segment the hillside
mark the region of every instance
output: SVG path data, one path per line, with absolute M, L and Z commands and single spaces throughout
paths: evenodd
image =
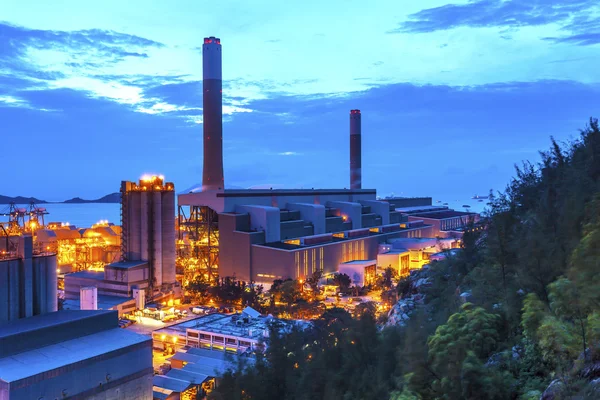
M 44 200 L 42 200 L 32 197 L 24 197 L 20 196 L 12 197 L 0 195 L 0 204 L 8 204 L 12 203 L 21 204 L 28 204 L 32 202 L 39 204 L 48 203 Z
M 115 192 L 97 199 L 93 200 L 88 200 L 82 199 L 78 197 L 74 198 L 64 201 L 64 203 L 70 204 L 74 204 L 97 203 L 120 203 L 121 199 L 121 196 L 119 192 Z

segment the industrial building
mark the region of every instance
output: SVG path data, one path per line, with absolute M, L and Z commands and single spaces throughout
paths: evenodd
M 222 58 L 220 38 L 204 38 L 203 52 L 204 106 L 204 160 L 202 186 L 178 196 L 179 212 L 179 250 L 182 258 L 193 261 L 188 263 L 189 276 L 184 277 L 184 282 L 199 273 L 211 278 L 218 276 L 235 276 L 241 280 L 270 284 L 274 279 L 306 278 L 318 269 L 327 274 L 338 271 L 341 264 L 362 260 L 364 266 L 377 265 L 380 246 L 398 238 L 432 238 L 449 236 L 446 232 L 466 225 L 475 214 L 421 214 L 410 215 L 400 210 L 410 207 L 432 208 L 431 198 L 378 198 L 375 189 L 362 189 L 362 171 L 361 148 L 362 142 L 361 111 L 356 109 L 350 111 L 349 137 L 350 147 L 350 189 L 231 190 L 225 188 L 223 173 L 222 134 L 222 115 L 221 70 Z M 415 256 L 417 250 L 412 249 L 414 259 L 422 261 L 423 255 Z M 414 268 L 419 263 L 409 262 Z M 460 233 L 452 236 L 459 240 Z
M 19 319 L 52 312 L 57 310 L 57 264 L 56 255 L 52 253 L 33 254 L 33 239 L 31 235 L 22 235 L 17 237 L 18 240 L 13 240 L 10 253 L 3 250 L 0 254 L 0 325 Z
M 258 312 L 250 307 L 246 307 L 241 314 L 213 314 L 160 329 L 153 332 L 153 343 L 155 349 L 162 350 L 172 347 L 179 348 L 187 346 L 233 353 L 242 353 L 249 351 L 260 350 L 263 341 L 268 335 L 268 325 L 273 318 L 263 316 Z
M 152 399 L 152 378 L 153 374 L 151 338 L 118 327 L 117 311 L 60 311 L 14 321 L 0 327 L 0 400 L 62 399 L 111 399 L 128 400 L 133 399 L 146 400 Z
M 65 275 L 65 297 L 69 306 L 84 306 L 81 300 L 81 289 L 95 287 L 97 297 L 92 304 L 97 304 L 99 308 L 117 310 L 120 314 L 143 308 L 145 299 L 156 301 L 180 296 L 180 287 L 176 280 L 175 269 L 176 245 L 175 206 L 175 195 L 173 183 L 165 182 L 163 177 L 155 176 L 144 176 L 138 183 L 123 181 L 121 185 L 122 202 L 121 207 L 122 222 L 120 261 L 108 264 L 100 271 L 81 271 Z
M 194 400 L 203 397 L 218 385 L 218 378 L 229 369 L 236 369 L 240 355 L 228 354 L 187 346 L 180 349 L 169 359 L 171 368 L 165 375 L 156 375 L 153 379 L 154 400 Z M 246 358 L 246 363 L 253 363 L 254 359 Z
M 57 253 L 57 266 L 59 275 L 75 271 L 90 270 L 102 270 L 105 265 L 119 260 L 121 252 L 121 227 L 107 221 L 100 221 L 89 228 L 79 228 L 68 223 L 56 222 L 46 222 L 48 211 L 32 202 L 27 209 L 11 203 L 8 209 L 0 210 L 0 217 L 8 217 L 8 222 L 0 222 L 0 252 L 14 253 L 20 236 L 27 235 L 33 235 L 33 254 L 44 253 Z
M 92 270 L 102 271 L 105 265 L 119 260 L 121 249 L 121 227 L 107 221 L 101 221 L 89 228 L 79 228 L 75 226 L 58 222 L 50 223 L 45 227 L 35 232 L 35 247 L 41 251 L 57 253 L 58 271 L 61 274 L 77 271 Z

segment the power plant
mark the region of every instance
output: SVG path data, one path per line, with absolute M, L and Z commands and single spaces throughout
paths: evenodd
M 305 278 L 320 269 L 325 275 L 360 264 L 360 273 L 378 266 L 385 259 L 388 267 L 390 257 L 377 257 L 385 253 L 396 254 L 394 264 L 401 274 L 418 267 L 435 251 L 436 246 L 423 245 L 425 238 L 448 237 L 447 246 L 456 246 L 460 231 L 470 213 L 463 213 L 432 205 L 432 198 L 397 198 L 379 199 L 375 189 L 362 189 L 361 132 L 361 111 L 357 109 L 350 110 L 350 189 L 231 190 L 225 188 L 223 174 L 222 131 L 222 48 L 220 38 L 210 37 L 204 39 L 203 52 L 204 165 L 202 185 L 178 196 L 178 247 L 180 264 L 185 271 L 183 285 L 197 275 L 204 275 L 208 280 L 220 276 L 234 276 L 241 280 L 271 284 L 274 279 Z M 440 211 L 448 211 L 440 218 L 457 222 L 442 225 L 455 227 L 451 232 L 438 229 L 441 224 L 427 223 L 421 216 L 430 216 L 429 221 L 433 221 Z
M 349 114 L 349 189 L 225 189 L 223 168 L 222 47 L 220 38 L 206 37 L 203 44 L 203 168 L 201 185 L 178 196 L 176 211 L 175 186 L 160 176 L 143 176 L 138 182 L 122 181 L 121 186 L 121 227 L 102 221 L 88 230 L 57 223 L 44 224 L 45 209 L 30 206 L 29 222 L 25 223 L 26 209 L 11 209 L 11 222 L 3 230 L 7 238 L 4 253 L 15 257 L 15 233 L 34 233 L 33 253 L 48 258 L 54 272 L 65 273 L 64 294 L 67 301 L 78 301 L 84 287 L 86 307 L 118 309 L 121 313 L 134 310 L 148 301 L 168 301 L 181 296 L 181 288 L 199 275 L 212 282 L 218 277 L 233 276 L 242 281 L 270 284 L 276 279 L 305 279 L 318 270 L 327 275 L 341 271 L 358 277 L 357 283 L 370 280 L 366 275 L 391 266 L 402 276 L 421 266 L 439 250 L 440 238 L 446 247 L 456 247 L 469 220 L 478 217 L 475 213 L 453 211 L 444 206 L 434 206 L 430 197 L 406 198 L 379 198 L 375 189 L 362 189 L 362 112 L 353 108 Z M 0 287 L 19 287 L 20 293 L 28 293 L 28 286 L 15 282 L 28 274 L 28 267 L 12 266 L 16 261 L 10 267 L 0 268 Z M 31 307 L 28 299 L 24 305 L 12 302 L 10 311 L 0 316 L 29 315 L 34 311 L 55 308 L 54 304 Z M 20 265 L 27 265 L 32 256 L 19 252 Z M 1 296 L 14 296 L 16 288 Z M 55 280 L 42 274 L 40 279 Z

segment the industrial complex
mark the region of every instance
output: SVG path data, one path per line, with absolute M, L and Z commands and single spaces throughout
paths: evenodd
M 312 301 L 339 305 L 338 292 L 330 300 L 326 291 L 318 294 L 318 286 L 336 274 L 347 274 L 355 288 L 371 286 L 390 267 L 398 279 L 443 256 L 440 251 L 459 248 L 464 231 L 475 228 L 480 215 L 433 205 L 430 197 L 379 197 L 375 189 L 362 188 L 362 114 L 358 108 L 349 111 L 349 183 L 347 188 L 317 189 L 226 189 L 223 169 L 222 48 L 220 38 L 208 37 L 203 42 L 203 169 L 201 185 L 176 196 L 175 185 L 161 176 L 144 176 L 138 181 L 121 181 L 121 226 L 104 221 L 85 229 L 62 223 L 45 223 L 46 210 L 32 204 L 29 210 L 11 205 L 9 222 L 0 225 L 0 400 L 77 398 L 110 399 L 200 399 L 217 384 L 217 375 L 233 364 L 223 353 L 246 357 L 263 350 L 273 316 L 265 316 L 237 300 L 237 311 L 217 307 L 210 298 L 210 314 L 201 317 L 189 315 L 184 304 L 189 283 L 198 280 L 214 289 L 229 276 L 237 289 L 250 292 L 261 283 L 267 291 L 274 281 L 295 280 L 302 293 L 309 278 L 317 282 Z M 155 358 L 170 357 L 170 371 L 152 376 L 153 350 Z M 135 321 L 149 329 L 135 333 L 123 330 Z M 182 318 L 186 321 L 168 325 L 172 320 Z M 272 310 L 278 305 L 272 296 Z
M 236 276 L 239 280 L 269 284 L 275 279 L 306 278 L 319 269 L 326 275 L 338 271 L 345 263 L 361 261 L 364 266 L 379 265 L 378 258 L 390 247 L 382 246 L 394 240 L 405 238 L 460 238 L 460 231 L 475 214 L 449 210 L 445 207 L 432 206 L 432 198 L 379 198 L 375 189 L 362 189 L 362 171 L 361 148 L 362 138 L 361 113 L 359 109 L 350 110 L 349 136 L 350 146 L 350 189 L 230 190 L 224 186 L 222 142 L 221 43 L 219 38 L 209 37 L 204 39 L 203 52 L 204 114 L 203 118 L 204 140 L 203 180 L 201 186 L 178 196 L 179 250 L 182 258 L 195 260 L 188 264 L 191 275 L 204 274 L 210 279 L 216 276 Z M 420 267 L 427 254 L 438 252 L 440 248 L 423 250 L 419 242 L 405 242 L 401 245 L 391 246 L 397 251 L 401 250 L 398 272 L 405 275 L 412 267 Z M 454 242 L 449 243 L 450 247 L 458 245 Z

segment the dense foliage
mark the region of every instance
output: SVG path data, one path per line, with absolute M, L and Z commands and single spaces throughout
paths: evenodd
M 218 389 L 210 395 L 215 399 L 539 399 L 545 390 L 547 398 L 600 398 L 600 388 L 592 382 L 600 377 L 600 131 L 596 120 L 592 120 L 579 139 L 561 146 L 552 139 L 550 150 L 541 153 L 539 164 L 523 163 L 504 192 L 490 198 L 489 209 L 484 216 L 485 229 L 464 233 L 462 251 L 430 265 L 429 271 L 430 285 L 423 290 L 426 301 L 412 314 L 407 326 L 379 329 L 368 309 L 355 319 L 340 310 L 328 311 L 310 328 L 283 333 L 272 330 L 266 354 L 250 366 L 241 365 L 224 376 Z M 407 294 L 408 283 L 402 281 L 397 288 L 400 296 Z M 285 300 L 294 301 L 292 292 Z

